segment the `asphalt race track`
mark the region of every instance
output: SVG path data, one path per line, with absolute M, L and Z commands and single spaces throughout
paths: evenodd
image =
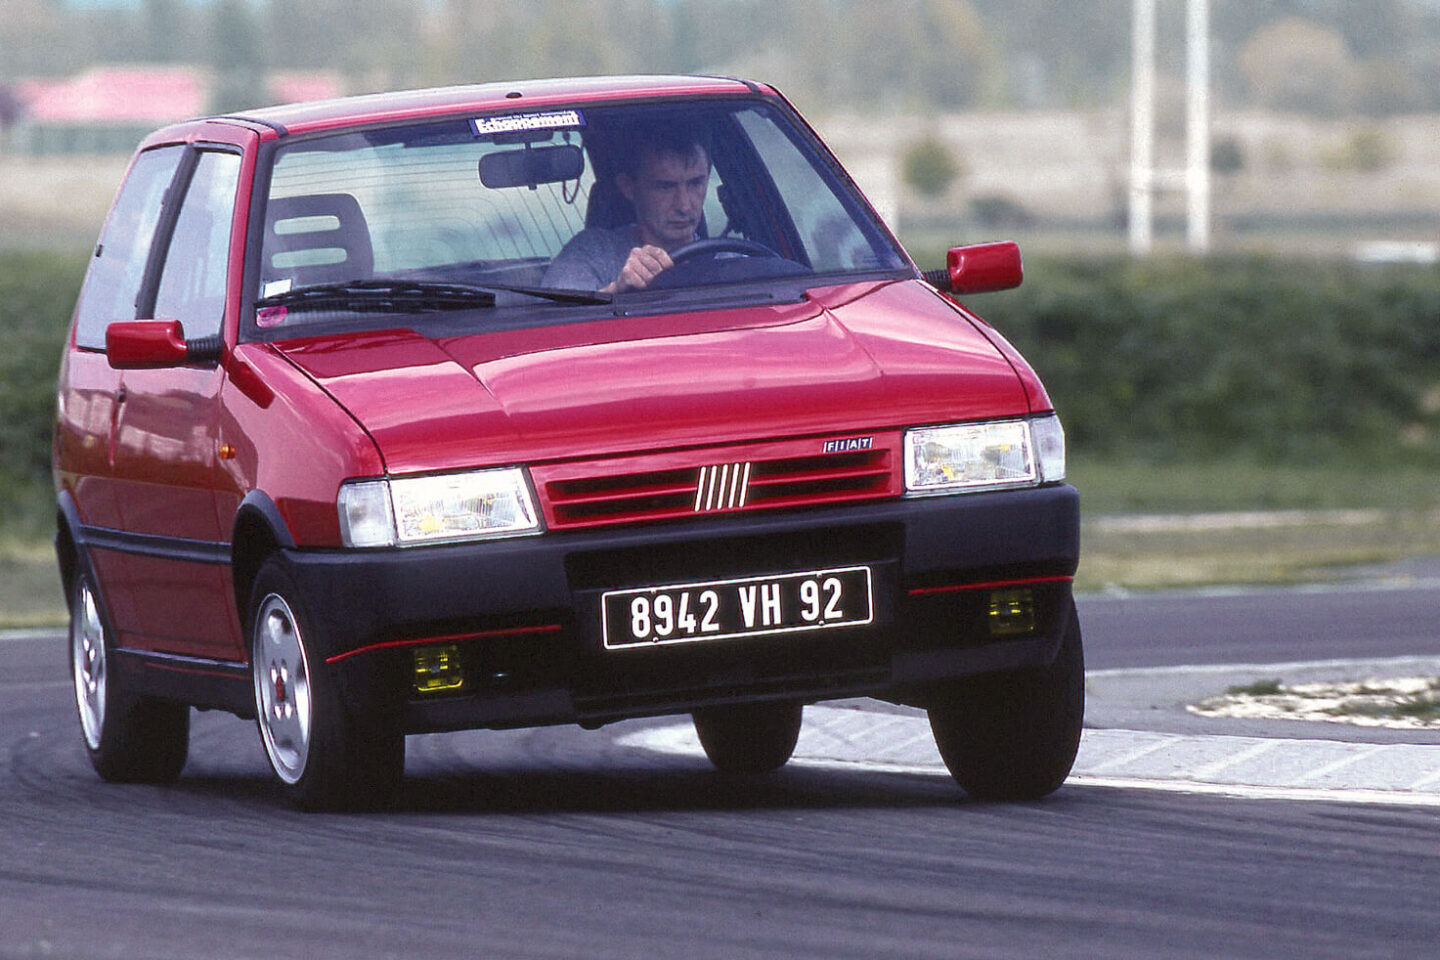
M 622 746 L 615 741 L 646 726 L 635 722 L 593 732 L 564 728 L 410 738 L 403 808 L 390 814 L 299 815 L 275 799 L 253 725 L 224 715 L 198 715 L 187 770 L 171 788 L 106 785 L 93 776 L 80 745 L 60 636 L 0 637 L 0 957 L 183 958 L 451 957 L 1274 958 L 1435 957 L 1440 937 L 1440 812 L 1434 808 L 1242 799 L 1070 784 L 1040 804 L 996 805 L 970 802 L 943 776 L 799 765 L 760 778 L 724 778 L 698 758 Z M 1299 591 L 1082 600 L 1092 666 L 1311 659 L 1321 648 L 1377 657 L 1435 653 L 1440 587 L 1419 582 L 1402 589 L 1358 586 L 1339 594 Z
M 1206 664 L 1361 659 L 1440 654 L 1440 559 L 1419 559 L 1389 566 L 1368 577 L 1342 584 L 1270 589 L 1241 588 L 1175 592 L 1139 597 L 1091 595 L 1079 601 L 1087 639 L 1087 667 L 1095 669 Z

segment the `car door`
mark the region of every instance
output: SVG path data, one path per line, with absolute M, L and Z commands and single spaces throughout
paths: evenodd
M 222 528 L 215 504 L 218 401 L 225 374 L 217 360 L 155 369 L 128 369 L 122 375 L 114 436 L 114 482 L 120 519 L 127 539 L 126 582 L 134 604 L 129 621 L 116 624 L 125 645 L 151 651 L 222 660 L 243 659 L 230 605 L 224 601 L 229 587 L 228 528 Z M 177 319 L 188 342 L 223 336 L 232 229 L 242 158 L 236 149 L 190 147 L 177 170 L 137 308 L 137 319 Z
M 73 336 L 60 379 L 56 429 L 56 465 L 61 482 L 73 497 L 89 546 L 86 553 L 114 622 L 134 621 L 134 603 L 128 587 L 123 542 L 115 535 L 123 528 L 115 484 L 115 429 L 122 399 L 121 372 L 110 366 L 105 351 L 105 329 L 111 321 L 134 319 L 166 192 L 173 181 L 186 148 L 170 144 L 142 152 L 134 159 L 97 243 L 77 305 Z

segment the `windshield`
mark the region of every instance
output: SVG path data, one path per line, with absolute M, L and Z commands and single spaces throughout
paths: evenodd
M 375 313 L 481 311 L 491 315 L 572 312 L 580 305 L 608 312 L 610 302 L 639 298 L 659 308 L 695 289 L 723 286 L 759 293 L 778 282 L 795 291 L 807 284 L 910 268 L 870 210 L 786 112 L 765 101 L 722 101 L 558 109 L 381 128 L 298 140 L 275 150 L 269 185 L 254 323 L 259 329 L 372 322 Z

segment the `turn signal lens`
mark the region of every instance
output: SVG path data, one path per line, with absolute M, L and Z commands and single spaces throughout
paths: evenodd
M 1066 449 L 1064 431 L 1058 416 L 1052 415 L 1034 418 L 1031 422 L 1032 438 L 1040 471 L 1040 479 L 1044 482 L 1057 482 L 1066 479 Z
M 376 547 L 393 545 L 395 538 L 395 526 L 388 484 L 382 480 L 347 483 L 340 488 L 338 506 L 342 542 L 349 547 Z

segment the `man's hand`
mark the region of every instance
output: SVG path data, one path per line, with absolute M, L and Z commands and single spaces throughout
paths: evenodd
M 616 280 L 598 292 L 609 294 L 642 289 L 649 285 L 659 274 L 674 265 L 668 253 L 662 248 L 651 244 L 632 249 Z

